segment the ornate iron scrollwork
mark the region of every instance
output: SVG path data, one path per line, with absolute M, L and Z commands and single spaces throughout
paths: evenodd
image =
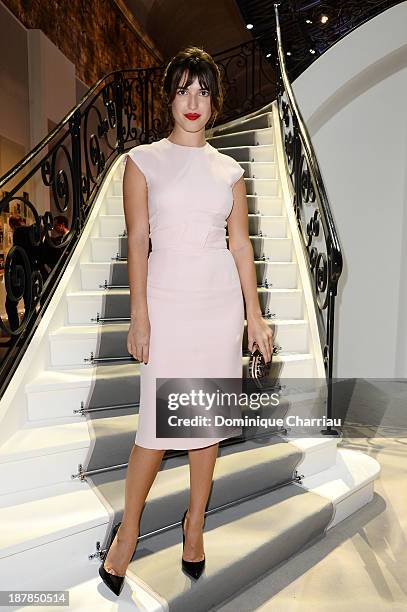
M 277 105 L 279 110 L 280 126 L 284 148 L 286 166 L 292 186 L 294 210 L 304 249 L 308 255 L 309 272 L 313 282 L 314 297 L 319 317 L 320 338 L 326 375 L 328 379 L 332 379 L 333 338 L 335 297 L 337 292 L 337 285 L 342 269 L 342 258 L 339 240 L 333 220 L 327 195 L 312 143 L 299 109 L 286 71 L 284 54 L 281 39 L 277 4 L 274 4 L 277 29 L 277 56 L 276 71 L 278 76 Z M 331 385 L 328 385 L 327 412 L 331 416 L 332 407 Z
M 132 146 L 148 143 L 167 135 L 172 126 L 169 110 L 162 103 L 159 89 L 165 66 L 157 66 L 150 68 L 132 69 L 112 72 L 94 85 L 75 108 L 28 154 L 0 179 L 0 210 L 13 233 L 13 240 L 4 262 L 4 275 L 6 299 L 6 316 L 0 318 L 1 337 L 0 397 L 8 384 L 35 330 L 36 322 L 42 315 L 78 241 L 84 224 L 92 208 L 96 193 L 107 169 L 116 156 Z M 275 96 L 273 71 L 256 38 L 214 56 L 222 74 L 226 95 L 224 108 L 215 123 L 223 123 L 257 109 Z

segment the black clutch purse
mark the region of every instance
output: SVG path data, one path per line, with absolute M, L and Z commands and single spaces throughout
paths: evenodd
M 257 343 L 254 343 L 254 349 L 251 353 L 249 359 L 249 376 L 255 383 L 259 388 L 263 388 L 264 386 L 262 379 L 269 377 L 272 362 L 272 358 L 270 362 L 266 363 L 264 359 L 263 355 L 259 349 Z

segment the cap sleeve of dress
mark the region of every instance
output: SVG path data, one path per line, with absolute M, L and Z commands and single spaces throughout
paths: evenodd
M 232 160 L 231 179 L 231 187 L 235 186 L 234 185 L 240 177 L 244 174 L 244 170 L 240 165 L 234 158 L 229 158 Z
M 146 180 L 147 186 L 151 186 L 152 174 L 151 169 L 151 165 L 149 152 L 147 148 L 150 145 L 139 145 L 132 148 L 124 155 L 123 160 L 125 166 L 129 157 L 132 160 L 143 174 Z

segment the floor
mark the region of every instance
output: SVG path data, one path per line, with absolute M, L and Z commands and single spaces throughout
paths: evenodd
M 343 439 L 343 447 L 362 451 L 376 459 L 381 464 L 381 474 L 375 482 L 375 493 L 372 502 L 328 532 L 327 536 L 297 555 L 287 563 L 269 573 L 221 606 L 213 609 L 219 612 L 262 612 L 266 611 L 305 612 L 312 606 L 314 612 L 341 612 L 351 606 L 361 612 L 407 611 L 407 437 L 391 438 L 352 438 Z

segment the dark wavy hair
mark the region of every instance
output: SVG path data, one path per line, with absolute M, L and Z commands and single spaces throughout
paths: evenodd
M 209 121 L 213 118 L 212 125 L 222 108 L 225 93 L 219 68 L 210 55 L 201 48 L 194 46 L 189 46 L 178 52 L 168 63 L 165 69 L 161 85 L 161 94 L 164 104 L 171 105 L 174 98 L 179 87 L 183 87 L 187 88 L 197 76 L 201 87 L 208 89 L 210 93 L 212 113 Z M 180 81 L 185 70 L 187 74 L 187 79 L 180 86 Z M 173 119 L 171 112 L 170 114 L 171 121 Z

